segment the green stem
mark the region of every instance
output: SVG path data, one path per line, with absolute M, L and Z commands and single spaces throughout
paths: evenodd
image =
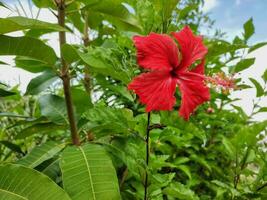
M 149 137 L 150 129 L 150 118 L 151 114 L 152 113 L 148 112 L 147 119 L 146 137 L 146 166 L 148 169 L 149 161 L 150 152 L 149 143 L 149 139 L 150 135 Z M 144 200 L 147 200 L 148 198 L 147 192 L 148 186 L 148 174 L 147 169 L 145 175 L 145 179 L 144 190 L 145 188 L 144 195 Z

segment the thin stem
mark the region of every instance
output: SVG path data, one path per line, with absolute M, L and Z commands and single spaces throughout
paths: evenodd
M 147 120 L 146 136 L 146 165 L 148 168 L 149 162 L 150 151 L 149 144 L 149 134 L 151 129 L 150 128 L 150 117 L 151 113 L 149 112 L 148 111 Z M 147 169 L 145 175 L 145 179 L 144 190 L 145 188 L 144 195 L 144 200 L 147 200 L 148 198 L 147 194 L 148 184 L 148 174 Z
M 60 70 L 61 75 L 60 75 L 63 82 L 63 86 L 66 104 L 68 117 L 70 127 L 72 142 L 75 145 L 80 145 L 79 135 L 78 134 L 77 127 L 74 114 L 73 104 L 70 87 L 71 88 L 70 84 L 70 80 L 69 67 L 62 55 L 61 49 L 60 51 L 61 57 L 61 66 L 62 64 L 61 71 Z M 63 0 L 55 0 L 56 3 L 58 8 L 58 24 L 63 27 L 65 27 L 65 1 Z M 60 31 L 59 34 L 59 40 L 60 48 L 66 43 L 66 35 L 64 31 Z

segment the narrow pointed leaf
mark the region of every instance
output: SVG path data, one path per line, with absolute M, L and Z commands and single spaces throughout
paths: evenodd
M 47 71 L 46 71 L 40 75 L 36 77 L 31 80 L 27 87 L 26 94 L 36 95 L 37 94 L 43 91 L 47 88 L 58 79 L 58 76 L 53 71 L 49 70 Z
M 52 158 L 54 156 L 62 150 L 65 146 L 65 144 L 59 144 L 55 142 L 50 141 L 50 142 L 45 143 L 40 146 L 36 146 L 29 154 L 17 162 L 17 164 L 20 164 L 30 168 L 34 168 L 36 167 L 45 161 Z
M 258 81 L 252 78 L 249 78 L 250 80 L 254 85 L 256 89 L 256 97 L 260 97 L 260 96 L 264 95 L 264 89 L 263 88 Z

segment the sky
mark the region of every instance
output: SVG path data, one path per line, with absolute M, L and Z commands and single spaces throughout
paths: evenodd
M 203 11 L 210 14 L 211 19 L 215 19 L 215 27 L 227 33 L 226 38 L 228 40 L 232 40 L 237 35 L 241 35 L 243 28 L 243 24 L 252 16 L 255 27 L 255 33 L 250 40 L 250 44 L 263 41 L 267 41 L 267 0 L 205 0 Z M 20 83 L 20 89 L 25 92 L 28 82 L 36 75 L 16 68 L 0 65 L 0 81 L 13 86 Z M 256 57 L 255 65 L 247 70 L 243 71 L 240 76 L 244 79 L 245 83 L 252 84 L 247 80 L 251 76 L 259 81 L 260 77 L 267 68 L 266 60 L 267 54 L 267 46 L 266 46 L 248 55 L 248 57 Z M 231 96 L 234 98 L 241 98 L 241 101 L 236 102 L 236 104 L 242 107 L 248 115 L 250 114 L 252 107 L 252 101 L 255 100 L 255 90 L 249 89 L 241 92 L 237 91 L 233 92 Z M 56 18 L 49 12 L 45 10 L 40 11 L 39 19 L 42 20 L 52 22 L 56 22 Z M 56 50 L 58 52 L 57 34 L 46 36 L 50 39 L 49 44 L 53 46 Z M 0 17 L 4 18 L 8 16 L 17 15 L 8 10 L 0 7 Z M 256 116 L 255 120 L 263 120 L 267 119 L 267 112 Z M 9 5 L 19 4 L 17 0 L 1 0 Z M 0 57 L 1 61 L 7 62 L 13 64 L 11 57 Z M 67 37 L 70 43 L 74 42 L 78 39 L 71 36 Z M 261 105 L 267 106 L 267 98 L 261 100 Z M 24 7 L 28 7 L 27 0 L 21 0 Z M 35 15 L 38 11 L 34 9 L 33 11 Z M 18 36 L 17 32 L 11 35 Z

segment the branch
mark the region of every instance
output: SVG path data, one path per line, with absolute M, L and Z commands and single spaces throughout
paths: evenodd
M 66 104 L 68 117 L 70 127 L 72 142 L 75 145 L 80 145 L 79 135 L 78 134 L 77 127 L 74 115 L 73 103 L 71 94 L 70 85 L 70 80 L 69 67 L 62 55 L 61 47 L 66 43 L 66 35 L 64 31 L 60 31 L 59 34 L 60 53 L 61 55 L 61 72 L 60 70 L 61 75 L 60 76 L 63 82 L 63 86 Z M 55 0 L 56 5 L 57 3 L 58 11 L 58 23 L 60 26 L 65 27 L 65 1 L 63 0 Z

